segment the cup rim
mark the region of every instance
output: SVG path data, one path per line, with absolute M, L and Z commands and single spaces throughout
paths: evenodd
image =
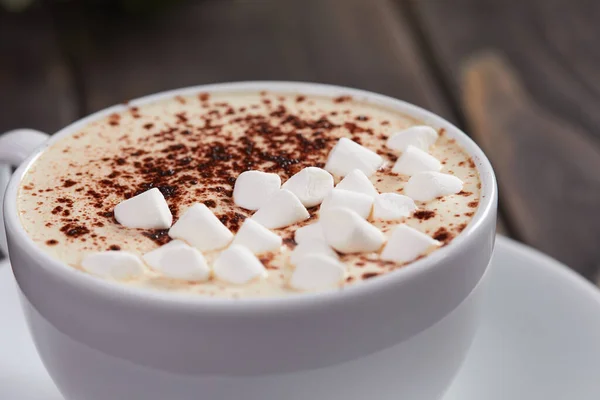
M 419 276 L 439 267 L 451 254 L 463 251 L 470 240 L 478 234 L 485 220 L 493 218 L 497 195 L 497 185 L 491 164 L 481 149 L 461 130 L 440 116 L 408 102 L 365 90 L 319 83 L 287 81 L 243 81 L 200 85 L 165 91 L 145 96 L 95 112 L 64 127 L 38 148 L 20 165 L 11 178 L 4 201 L 4 215 L 7 229 L 22 246 L 39 261 L 36 266 L 70 284 L 79 286 L 87 292 L 121 301 L 151 303 L 153 307 L 174 307 L 195 310 L 238 313 L 280 311 L 313 306 L 320 307 L 329 302 L 342 302 L 348 298 L 364 296 Z M 22 225 L 18 216 L 16 200 L 21 180 L 43 151 L 56 142 L 80 129 L 91 122 L 133 106 L 138 106 L 178 96 L 186 96 L 207 92 L 255 92 L 263 90 L 278 93 L 315 95 L 334 98 L 346 94 L 356 100 L 382 106 L 403 113 L 438 129 L 443 127 L 447 135 L 456 140 L 459 145 L 475 162 L 480 178 L 481 187 L 479 207 L 467 227 L 447 245 L 437 250 L 428 256 L 374 279 L 364 281 L 344 288 L 282 296 L 240 299 L 207 297 L 186 293 L 175 293 L 114 282 L 77 270 L 44 252 L 28 235 Z

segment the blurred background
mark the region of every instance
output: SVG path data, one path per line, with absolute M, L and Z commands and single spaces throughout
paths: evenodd
M 552 255 L 589 279 L 599 282 L 600 258 L 600 61 L 600 2 L 593 0 L 331 0 L 86 0 L 0 0 L 0 131 L 28 127 L 52 133 L 76 119 L 113 104 L 158 91 L 206 83 L 243 80 L 298 80 L 340 84 L 379 92 L 412 102 L 442 115 L 466 131 L 488 154 L 498 174 L 501 201 L 499 231 Z

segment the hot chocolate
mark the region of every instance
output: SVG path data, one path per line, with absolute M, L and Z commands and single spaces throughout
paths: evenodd
M 94 273 L 83 260 L 92 253 L 108 251 L 132 253 L 140 270 L 131 276 L 122 274 L 124 284 L 222 297 L 263 297 L 296 294 L 311 281 L 311 269 L 320 264 L 340 288 L 393 271 L 451 242 L 468 224 L 479 205 L 480 181 L 473 160 L 442 130 L 431 136 L 422 133 L 434 131 L 412 117 L 349 97 L 330 98 L 269 92 L 251 93 L 205 93 L 134 107 L 93 122 L 74 134 L 55 143 L 39 156 L 21 183 L 18 201 L 21 222 L 31 238 L 48 253 L 72 267 Z M 249 171 L 278 176 L 283 186 L 274 189 L 307 213 L 283 227 L 279 216 L 252 206 L 251 190 L 242 190 L 241 174 Z M 168 204 L 170 215 L 159 228 L 129 227 L 115 212 L 115 206 L 151 190 Z M 181 223 L 175 231 L 175 224 L 192 208 L 203 221 L 217 221 L 230 232 L 216 248 L 202 249 L 192 241 Z M 177 278 L 185 272 L 158 269 L 147 254 L 174 240 L 170 251 L 179 248 L 204 267 L 195 280 Z M 353 237 L 325 238 L 316 223 L 323 224 L 325 209 L 346 210 L 326 217 L 334 226 L 341 217 L 340 228 L 358 214 L 357 225 L 367 224 L 377 231 L 371 249 L 368 238 L 352 243 Z M 417 257 L 408 257 L 391 244 L 394 237 L 413 240 L 411 227 L 432 241 Z M 247 282 L 235 284 L 226 260 L 245 260 L 255 256 L 263 267 L 250 263 L 255 273 Z M 314 189 L 303 197 L 302 186 L 308 168 L 315 168 L 314 175 L 339 186 L 319 194 Z M 300 262 L 293 261 L 301 251 L 311 257 L 302 276 L 293 276 Z M 247 236 L 261 238 L 257 246 L 236 236 L 243 224 Z M 449 177 L 461 180 L 460 189 L 440 181 Z M 234 192 L 235 186 L 251 202 L 245 203 Z M 268 184 L 253 183 L 260 195 Z M 356 154 L 356 163 L 344 154 Z M 292 254 L 299 241 L 303 249 Z M 375 164 L 368 162 L 369 157 L 375 157 Z M 250 223 L 243 222 L 257 213 Z M 434 181 L 433 192 L 427 185 Z

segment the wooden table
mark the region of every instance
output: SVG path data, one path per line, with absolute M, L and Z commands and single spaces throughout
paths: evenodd
M 166 89 L 212 82 L 265 79 L 314 81 L 351 86 L 376 91 L 412 102 L 442 115 L 469 133 L 485 149 L 496 169 L 500 187 L 501 232 L 533 246 L 557 258 L 592 280 L 600 269 L 600 57 L 597 44 L 600 37 L 600 1 L 535 0 L 521 1 L 476 0 L 246 0 L 184 1 L 155 15 L 118 15 L 105 9 L 84 7 L 79 3 L 49 3 L 20 14 L 0 13 L 0 131 L 26 126 L 52 133 L 73 120 L 117 102 Z

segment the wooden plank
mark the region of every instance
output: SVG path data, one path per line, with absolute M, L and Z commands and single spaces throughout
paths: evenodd
M 37 129 L 52 133 L 76 118 L 77 109 L 70 72 L 60 50 L 51 17 L 45 9 L 37 8 L 24 13 L 14 13 L 0 12 L 0 75 L 0 133 L 12 129 L 25 127 Z
M 187 2 L 164 13 L 159 18 L 123 19 L 96 14 L 80 16 L 80 32 L 72 50 L 84 80 L 88 111 L 94 111 L 119 101 L 162 90 L 211 82 L 245 80 L 306 80 L 353 86 L 376 91 L 408 100 L 451 118 L 415 47 L 411 33 L 398 21 L 399 11 L 393 2 L 386 0 L 367 2 L 360 0 L 233 1 L 232 0 Z M 70 4 L 66 17 L 74 21 Z
M 600 3 L 588 1 L 563 2 L 556 0 L 539 0 L 524 2 L 500 2 L 493 0 L 457 0 L 452 2 L 423 0 L 409 3 L 414 15 L 422 24 L 425 38 L 433 57 L 440 67 L 439 71 L 456 100 L 462 104 L 468 129 L 489 155 L 499 177 L 500 193 L 510 224 L 520 238 L 564 262 L 591 279 L 600 266 L 600 214 L 597 210 L 600 199 L 600 149 L 598 133 L 600 129 L 600 54 L 597 50 L 597 38 L 600 33 L 597 23 L 600 12 Z

